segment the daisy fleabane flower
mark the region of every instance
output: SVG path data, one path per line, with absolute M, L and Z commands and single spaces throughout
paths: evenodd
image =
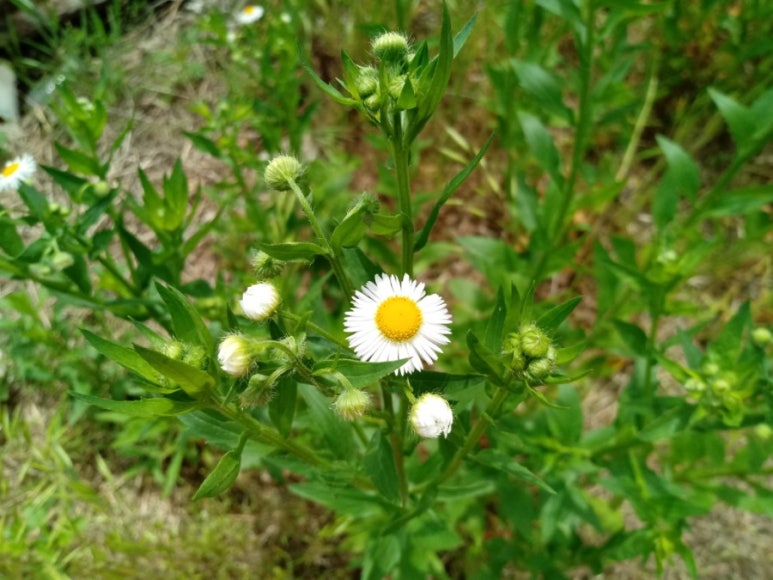
M 453 413 L 449 404 L 443 397 L 432 393 L 426 393 L 417 399 L 412 408 L 409 415 L 409 421 L 416 432 L 419 436 L 427 438 L 438 438 L 441 434 L 445 437 L 451 432 L 453 421 Z
M 280 296 L 275 286 L 269 282 L 261 282 L 247 288 L 242 297 L 240 304 L 245 315 L 252 320 L 257 321 L 262 321 L 270 317 L 277 309 L 280 303 Z
M 362 361 L 381 362 L 409 359 L 405 364 L 396 370 L 395 374 L 408 374 L 423 369 L 424 363 L 433 364 L 441 350 L 441 346 L 449 342 L 451 316 L 444 301 L 438 294 L 426 294 L 424 284 L 413 280 L 406 274 L 401 281 L 396 276 L 381 274 L 356 292 L 350 310 L 345 314 L 344 329 L 349 334 L 348 343 Z
M 0 192 L 10 190 L 17 189 L 20 183 L 28 181 L 36 171 L 36 163 L 33 157 L 28 153 L 7 162 L 0 171 Z
M 263 17 L 265 11 L 263 7 L 258 5 L 247 5 L 239 11 L 236 17 L 237 23 L 241 25 L 251 24 L 259 20 Z

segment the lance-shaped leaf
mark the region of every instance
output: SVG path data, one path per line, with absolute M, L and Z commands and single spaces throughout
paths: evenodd
M 469 162 L 465 168 L 454 176 L 447 184 L 431 211 L 424 226 L 417 236 L 414 246 L 414 251 L 417 251 L 424 247 L 428 241 L 431 232 L 438 218 L 440 210 L 452 195 L 461 185 L 478 165 L 493 141 L 494 135 L 492 134 L 474 158 Z
M 469 362 L 474 369 L 486 375 L 491 379 L 498 384 L 502 383 L 505 372 L 505 367 L 501 360 L 501 356 L 487 348 L 472 332 L 468 332 L 467 337 L 467 343 L 470 350 L 469 357 Z
M 162 397 L 127 401 L 105 399 L 72 391 L 72 397 L 106 410 L 115 412 L 129 416 L 140 417 L 173 416 L 191 412 L 197 409 L 200 404 L 196 401 L 180 401 Z
M 534 473 L 524 466 L 520 464 L 514 459 L 494 449 L 485 449 L 470 457 L 471 460 L 482 465 L 495 469 L 522 481 L 535 485 L 548 492 L 554 494 L 555 490 Z
M 317 244 L 309 242 L 287 242 L 274 244 L 268 243 L 261 243 L 257 245 L 263 252 L 276 259 L 284 261 L 311 261 L 315 256 L 327 254 L 326 250 Z
M 193 501 L 206 497 L 214 497 L 229 489 L 238 476 L 241 469 L 241 456 L 247 438 L 243 434 L 237 448 L 229 451 L 223 455 L 218 463 L 211 473 L 206 477 L 193 497 Z
M 195 397 L 214 387 L 214 378 L 206 372 L 180 361 L 172 359 L 162 354 L 138 345 L 134 345 L 135 350 L 146 362 L 160 373 L 178 385 L 190 396 Z
M 156 283 L 156 288 L 167 306 L 172 320 L 172 325 L 176 336 L 181 340 L 203 346 L 209 353 L 214 347 L 214 340 L 195 307 L 189 302 L 181 292 L 174 287 Z
M 557 329 L 572 312 L 582 299 L 581 295 L 570 299 L 550 309 L 537 320 L 536 324 L 540 329 L 549 334 L 554 334 Z
M 348 379 L 352 387 L 361 388 L 371 384 L 392 373 L 406 363 L 408 359 L 401 359 L 396 361 L 378 362 L 367 362 L 350 359 L 339 359 L 332 361 L 322 361 L 315 366 L 314 375 L 320 375 L 335 372 L 339 373 Z

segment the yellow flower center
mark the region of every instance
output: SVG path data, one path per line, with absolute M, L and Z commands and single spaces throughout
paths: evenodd
M 246 15 L 249 15 L 253 13 L 255 10 L 255 6 L 249 5 L 251 6 L 247 6 L 243 9 L 243 13 Z
M 401 342 L 409 341 L 417 334 L 423 319 L 421 311 L 416 303 L 407 297 L 393 296 L 385 300 L 379 305 L 375 317 L 376 324 L 381 333 L 392 341 Z
M 2 174 L 3 177 L 9 177 L 15 173 L 19 169 L 20 163 L 18 162 L 8 163 L 3 169 Z

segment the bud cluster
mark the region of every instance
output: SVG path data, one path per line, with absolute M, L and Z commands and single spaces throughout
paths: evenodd
M 708 414 L 721 414 L 728 423 L 732 424 L 738 421 L 743 415 L 744 399 L 749 394 L 748 381 L 741 380 L 736 372 L 729 370 L 724 370 L 715 362 L 709 359 L 701 367 L 698 373 L 685 381 L 684 386 L 689 398 L 695 402 Z
M 534 324 L 528 324 L 520 328 L 519 332 L 510 333 L 505 339 L 502 352 L 505 365 L 512 370 L 516 377 L 520 378 L 533 385 L 542 384 L 550 375 L 554 369 L 556 358 L 556 350 L 547 334 Z

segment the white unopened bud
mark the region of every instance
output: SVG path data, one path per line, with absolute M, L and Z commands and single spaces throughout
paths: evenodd
M 238 334 L 226 336 L 220 343 L 218 353 L 218 360 L 221 367 L 226 373 L 234 377 L 242 377 L 249 371 L 252 365 L 255 352 L 252 341 Z
M 410 412 L 410 423 L 418 435 L 428 438 L 438 438 L 441 434 L 445 437 L 450 433 L 453 422 L 453 413 L 447 401 L 442 397 L 438 395 L 430 393 L 426 393 L 417 399 Z
M 278 292 L 274 285 L 268 282 L 262 282 L 251 286 L 245 291 L 240 301 L 240 305 L 245 315 L 252 320 L 259 321 L 263 321 L 272 315 L 278 308 L 280 301 L 280 297 Z

